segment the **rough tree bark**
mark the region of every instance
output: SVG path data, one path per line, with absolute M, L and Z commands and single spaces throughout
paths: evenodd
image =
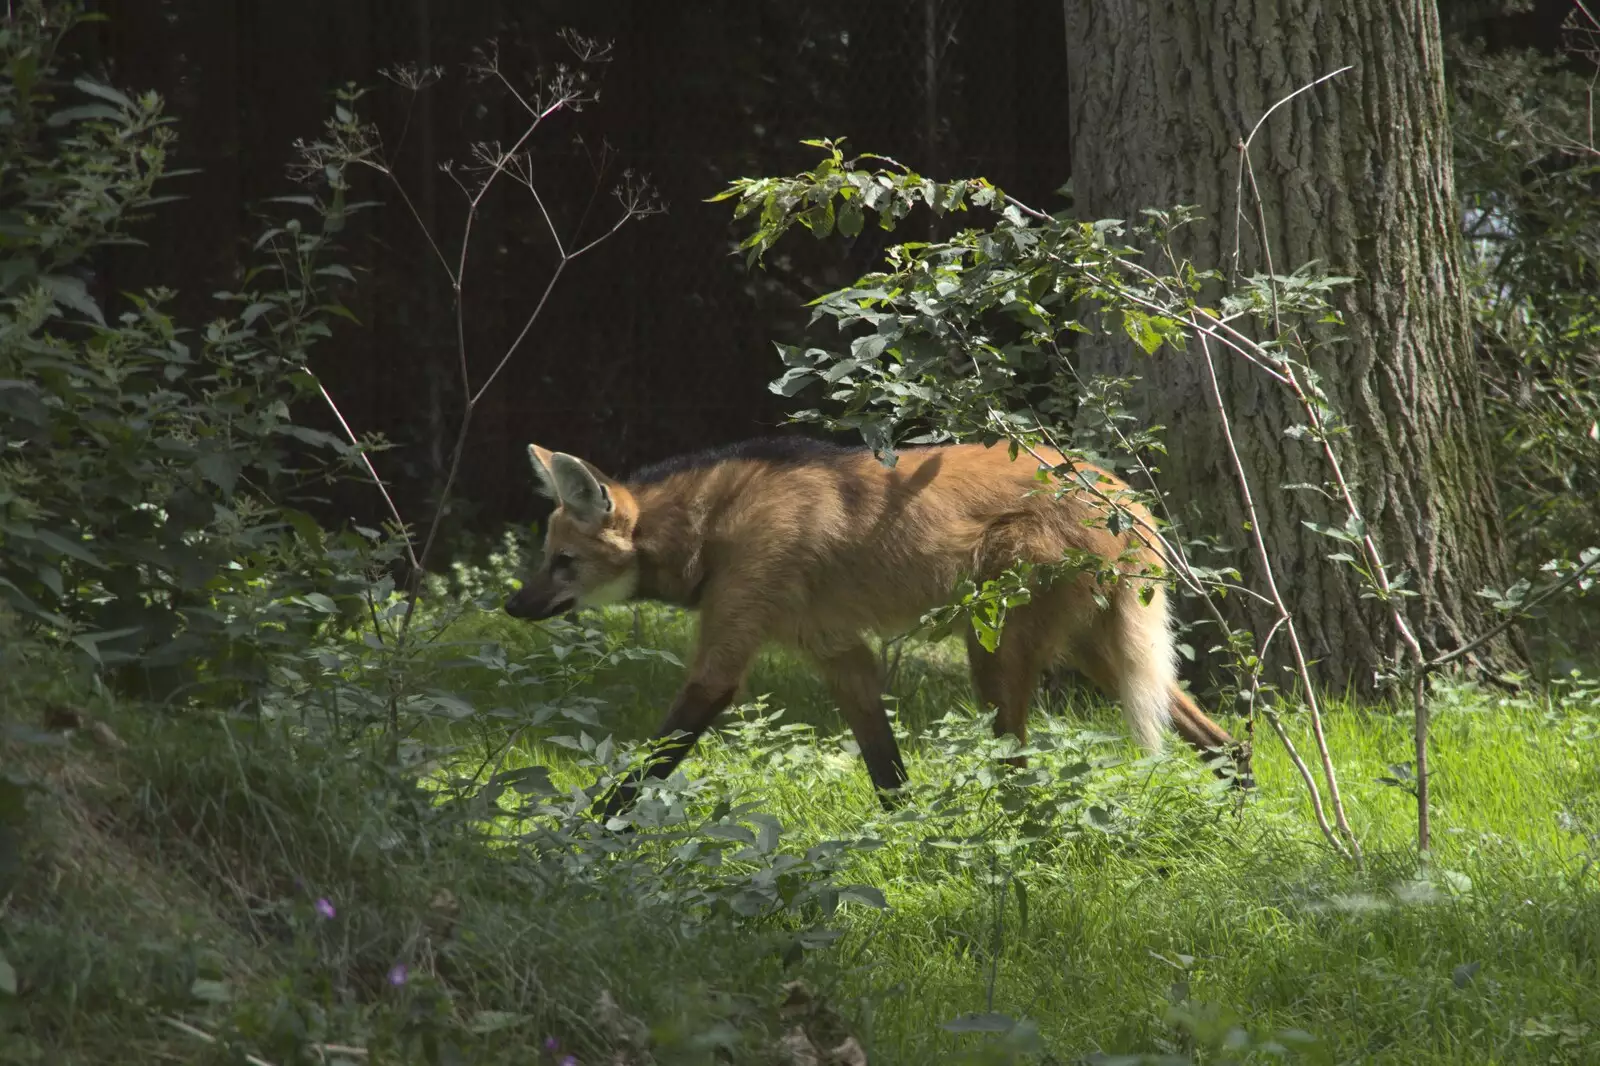
M 1240 262 L 1233 263 L 1238 143 L 1274 102 L 1347 63 L 1354 68 L 1276 110 L 1251 145 L 1273 267 L 1282 274 L 1312 259 L 1357 281 L 1335 297 L 1345 319 L 1344 337 L 1312 360 L 1352 434 L 1341 443 L 1342 458 L 1392 573 L 1404 567 L 1421 596 L 1410 612 L 1426 652 L 1452 649 L 1488 625 L 1490 611 L 1475 590 L 1502 582 L 1506 562 L 1477 374 L 1469 345 L 1439 29 L 1435 0 L 1299 0 L 1263 5 L 1250 0 L 1066 0 L 1075 213 L 1082 218 L 1135 218 L 1142 206 L 1198 205 L 1208 221 L 1181 234 L 1179 251 L 1204 267 L 1265 273 L 1266 261 L 1246 183 Z M 1394 633 L 1372 600 L 1360 600 L 1353 574 L 1325 559 L 1337 546 L 1303 527 L 1302 519 L 1343 521 L 1312 494 L 1279 487 L 1327 480 L 1316 448 L 1284 437 L 1284 429 L 1303 420 L 1291 397 L 1238 358 L 1219 353 L 1219 374 L 1278 572 L 1323 683 L 1371 692 L 1375 667 L 1395 648 Z M 1168 427 L 1158 482 L 1191 531 L 1213 532 L 1241 550 L 1231 559 L 1256 586 L 1242 528 L 1243 517 L 1198 358 L 1166 352 L 1135 359 L 1131 344 L 1101 340 L 1079 347 L 1086 371 L 1142 374 L 1138 402 L 1151 419 Z M 1521 655 L 1502 642 L 1478 660 L 1480 669 L 1521 665 Z M 1257 635 L 1266 632 L 1266 613 L 1249 618 Z

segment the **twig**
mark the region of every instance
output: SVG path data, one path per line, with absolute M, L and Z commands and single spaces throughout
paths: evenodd
M 209 1044 L 215 1045 L 219 1042 L 216 1037 L 209 1033 L 177 1018 L 166 1016 L 161 1019 L 166 1024 L 184 1033 Z M 243 1059 L 252 1066 L 274 1066 L 271 1062 L 249 1053 L 243 1053 Z
M 1221 392 L 1207 337 L 1203 333 L 1200 338 L 1213 404 L 1230 461 L 1233 466 L 1268 594 L 1275 603 L 1295 660 L 1297 671 L 1305 688 L 1305 698 L 1329 793 L 1329 801 L 1343 844 L 1331 833 L 1324 816 L 1318 813 L 1318 822 L 1328 840 L 1340 853 L 1360 867 L 1362 863 L 1362 851 L 1345 815 L 1337 781 L 1337 776 L 1327 744 L 1316 694 L 1297 629 L 1278 587 L 1248 480 L 1231 431 L 1231 424 Z
M 1244 141 L 1247 149 L 1255 135 L 1273 112 L 1299 95 L 1327 81 L 1348 70 L 1353 69 L 1354 64 L 1348 64 L 1322 76 L 1294 90 L 1273 104 L 1261 117 L 1252 129 L 1250 134 Z
M 1415 770 L 1418 786 L 1418 853 L 1425 859 L 1431 844 L 1427 750 L 1429 715 L 1426 700 L 1426 659 L 1420 644 L 1404 614 L 1387 575 L 1386 565 L 1358 506 L 1333 446 L 1331 433 L 1319 410 L 1290 368 L 1288 373 L 1289 383 L 1323 449 L 1325 460 L 1333 476 L 1347 513 L 1362 529 L 1361 545 L 1375 584 L 1388 607 L 1395 630 L 1406 647 L 1415 675 L 1413 693 L 1416 720 L 1414 728 Z
M 419 211 L 398 179 L 388 167 L 374 161 L 360 160 L 365 164 L 390 179 L 416 223 L 423 231 L 428 244 L 454 286 L 456 278 L 448 260 L 420 215 Z
M 385 483 L 376 470 L 374 465 L 324 384 L 318 379 L 319 391 L 357 452 L 370 477 L 382 496 L 402 536 L 409 561 L 414 568 L 419 565 L 418 558 L 414 551 L 410 533 Z
M 352 1057 L 365 1058 L 369 1056 L 369 1049 L 360 1046 L 330 1043 L 315 1043 L 308 1045 L 326 1060 L 327 1055 L 342 1055 Z M 175 1017 L 165 1016 L 161 1020 L 166 1024 L 186 1034 L 215 1046 L 219 1042 L 215 1036 L 193 1025 Z M 243 1053 L 244 1060 L 252 1066 L 274 1066 L 271 1062 L 249 1053 Z
M 1353 64 L 1348 64 L 1296 89 L 1274 103 L 1265 111 L 1252 128 L 1248 136 L 1236 143 L 1235 147 L 1239 154 L 1240 162 L 1236 183 L 1235 210 L 1235 234 L 1233 260 L 1236 269 L 1240 258 L 1241 229 L 1239 222 L 1243 212 L 1243 183 L 1247 168 L 1249 148 L 1255 136 L 1274 112 L 1297 96 L 1353 68 Z M 1256 195 L 1258 234 L 1268 259 L 1268 273 L 1271 274 L 1269 241 L 1259 193 L 1256 185 L 1252 168 L 1250 174 L 1252 192 Z
M 1149 282 L 1171 299 L 1168 303 L 1129 288 L 1120 279 L 1078 269 L 1085 277 L 1148 311 L 1170 316 L 1174 304 L 1187 305 L 1182 313 L 1201 342 L 1216 407 L 1250 519 L 1258 554 L 1268 581 L 1269 600 L 1280 614 L 1264 650 L 1279 625 L 1285 625 L 1306 695 L 1338 832 L 1328 823 L 1312 774 L 1290 741 L 1275 713 L 1268 717 L 1309 786 L 1318 823 L 1331 845 L 1341 854 L 1361 866 L 1362 852 L 1345 814 L 1309 668 L 1291 616 L 1276 585 L 1246 477 L 1232 435 L 1209 347 L 1212 340 L 1237 354 L 1280 384 L 1291 388 L 1304 406 L 1308 400 L 1288 364 L 1269 361 L 1256 342 L 1232 325 L 1228 319 L 1192 305 L 1171 290 L 1165 281 L 1143 264 L 1119 257 L 1115 265 Z M 1256 123 L 1249 136 L 1241 141 L 1241 173 L 1238 196 L 1242 199 L 1247 160 L 1245 150 L 1270 114 L 1293 97 L 1349 69 L 1347 65 L 1303 87 L 1278 102 Z M 1180 553 L 1170 551 L 1164 553 L 1181 577 L 1192 578 Z M 1225 631 L 1229 628 L 1207 594 L 1203 597 Z M 1018 209 L 1036 217 L 1047 217 L 1018 202 Z M 1274 288 L 1273 319 L 1281 330 Z M 1259 678 L 1252 678 L 1252 695 L 1259 689 Z
M 1342 858 L 1349 859 L 1348 854 L 1339 840 L 1334 828 L 1328 822 L 1319 788 L 1314 774 L 1299 752 L 1276 711 L 1270 708 L 1260 708 L 1262 713 L 1280 740 L 1307 789 L 1314 817 L 1322 833 Z
M 469 407 L 475 407 L 511 359 L 541 313 L 570 259 L 563 253 L 534 308 L 521 329 L 479 389 L 470 396 Z
M 1174 568 L 1185 585 L 1202 600 L 1224 633 L 1231 628 L 1206 591 L 1205 584 L 1193 571 L 1181 544 L 1160 538 L 1163 549 L 1170 551 L 1178 565 Z M 1124 450 L 1128 453 L 1151 486 L 1156 486 L 1155 474 L 1119 427 L 1108 421 L 1107 426 Z M 1211 584 L 1271 606 L 1271 600 L 1252 589 L 1215 578 Z M 1158 489 L 1153 495 L 1169 526 L 1178 526 L 1166 498 Z M 1082 386 L 1083 380 L 1076 367 L 1072 365 L 1052 342 L 1052 349 L 1057 357 Z M 1061 451 L 1050 439 L 1049 431 L 1042 431 L 1050 445 Z M 1134 516 L 1137 523 L 1144 524 Z
M 574 252 L 565 251 L 566 245 L 534 189 L 540 211 L 554 238 L 560 257 L 539 301 L 482 386 L 474 390 L 471 378 L 466 337 L 465 270 L 480 205 L 498 177 L 510 171 L 523 147 L 548 117 L 578 98 L 573 91 L 558 93 L 548 105 L 538 110 L 520 96 L 495 67 L 495 74 L 534 118 L 512 146 L 487 158 L 487 173 L 476 189 L 468 194 L 467 213 L 453 271 L 449 271 L 454 296 L 458 367 L 465 401 L 448 468 L 409 580 L 406 606 L 398 628 L 398 638 L 403 640 L 414 618 L 420 594 L 424 569 L 441 529 L 450 494 L 459 475 L 475 410 L 492 384 L 507 365 L 546 306 L 549 297 L 570 262 L 612 234 L 639 213 L 637 204 L 624 201 L 624 213 L 608 232 Z M 391 172 L 386 171 L 397 186 L 399 182 Z M 523 183 L 532 188 L 531 180 Z
M 1261 711 L 1280 740 L 1306 787 L 1311 800 L 1313 815 L 1326 838 L 1333 839 L 1333 830 L 1327 822 L 1320 791 L 1313 772 L 1303 758 L 1282 723 L 1277 711 L 1269 707 L 1261 707 Z M 1262 643 L 1255 668 L 1251 671 L 1249 697 L 1252 720 L 1259 704 L 1260 686 L 1260 674 L 1273 640 L 1288 617 L 1280 616 L 1274 623 Z
M 1259 354 L 1256 342 L 1231 325 L 1229 320 L 1215 315 L 1203 308 L 1187 306 L 1182 313 L 1189 318 L 1191 329 L 1207 336 L 1231 350 L 1254 365 L 1280 384 L 1287 384 L 1284 374 Z M 1065 268 L 1070 269 L 1093 282 L 1109 289 L 1119 297 L 1128 300 L 1141 308 L 1163 316 L 1171 316 L 1174 312 L 1173 307 L 1137 292 L 1115 280 L 1079 266 L 1063 264 Z M 1157 278 L 1147 267 L 1127 259 L 1117 259 L 1117 265 L 1152 279 Z
M 1536 606 L 1580 580 L 1585 574 L 1600 566 L 1600 553 L 1583 564 L 1561 581 L 1547 589 L 1524 604 L 1515 612 L 1479 636 L 1453 651 L 1439 655 L 1425 664 L 1430 670 L 1445 665 L 1474 651 L 1507 629 Z

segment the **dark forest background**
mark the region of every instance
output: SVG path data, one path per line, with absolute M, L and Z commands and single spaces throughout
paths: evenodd
M 155 281 L 179 290 L 178 317 L 202 320 L 217 312 L 208 294 L 236 282 L 265 198 L 297 192 L 286 173 L 296 139 L 315 137 L 347 82 L 374 89 L 362 102 L 420 212 L 443 243 L 458 239 L 464 197 L 438 165 L 467 158 L 472 142 L 516 137 L 527 123 L 503 92 L 461 76 L 475 50 L 496 39 L 507 70 L 529 72 L 569 58 L 556 32 L 564 27 L 614 43 L 599 102 L 555 121 L 528 145 L 558 226 L 598 233 L 606 191 L 625 167 L 648 174 L 669 210 L 626 228 L 569 269 L 531 335 L 477 412 L 448 530 L 457 544 L 534 514 L 522 448 L 529 440 L 576 453 L 618 473 L 671 454 L 773 431 L 784 421 L 784 402 L 765 387 L 780 369 L 771 342 L 797 340 L 805 325 L 804 301 L 869 269 L 887 242 L 873 226 L 847 247 L 837 241 L 795 244 L 752 273 L 737 254 L 727 205 L 704 202 L 736 177 L 791 172 L 813 161 L 801 138 L 838 135 L 934 176 L 983 175 L 1027 202 L 1054 208 L 1071 169 L 1062 5 L 1011 0 L 877 0 L 873 3 L 577 0 L 104 0 L 94 6 L 113 17 L 77 40 L 89 67 L 113 82 L 158 90 L 179 122 L 178 166 L 199 170 L 172 183 L 186 200 L 158 209 L 159 240 L 104 256 L 95 279 L 99 299 Z M 455 328 L 446 282 L 415 223 L 373 178 L 357 193 L 387 205 L 354 218 L 344 258 L 360 280 L 349 302 L 358 319 L 321 348 L 317 370 L 358 432 L 380 432 L 397 447 L 377 459 L 406 516 L 426 514 L 443 479 L 461 406 Z M 526 194 L 506 182 L 486 205 L 467 289 L 467 345 L 480 380 L 523 323 L 557 259 L 548 234 Z M 1515 14 L 1493 13 L 1500 4 L 1442 3 L 1448 31 L 1496 47 L 1558 48 L 1569 0 L 1542 0 Z M 371 486 L 353 482 L 336 491 L 328 518 L 377 522 L 383 515 Z M 444 68 L 443 80 L 416 96 L 379 74 L 406 63 Z M 593 165 L 603 153 L 610 160 L 596 200 Z

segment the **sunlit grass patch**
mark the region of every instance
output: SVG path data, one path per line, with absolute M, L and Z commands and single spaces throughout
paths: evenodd
M 885 1061 L 927 1061 L 983 1040 L 940 1027 L 974 1011 L 1032 1019 L 1049 1046 L 1076 1050 L 1183 1047 L 1187 1037 L 1167 1024 L 1168 1009 L 1233 1012 L 1262 1030 L 1303 1029 L 1321 1036 L 1334 1062 L 1580 1061 L 1599 1046 L 1581 1019 L 1600 1005 L 1595 979 L 1600 916 L 1593 868 L 1595 756 L 1593 699 L 1560 704 L 1499 698 L 1471 689 L 1441 690 L 1434 728 L 1435 847 L 1428 876 L 1420 879 L 1413 851 L 1415 802 L 1405 788 L 1381 782 L 1412 752 L 1408 713 L 1334 703 L 1326 727 L 1350 819 L 1365 847 L 1366 874 L 1334 860 L 1316 832 L 1295 771 L 1265 727 L 1257 734 L 1258 793 L 1245 801 L 1223 794 L 1185 750 L 1146 760 L 1123 738 L 1114 707 L 1092 702 L 1034 721 L 1036 792 L 1074 795 L 1075 809 L 1041 835 L 1003 816 L 1019 789 L 1005 774 L 971 784 L 962 816 L 942 822 L 925 809 L 897 820 L 881 813 L 842 723 L 803 664 L 772 651 L 751 672 L 751 701 L 728 716 L 683 765 L 684 777 L 715 780 L 723 794 L 758 804 L 782 824 L 787 847 L 869 835 L 883 846 L 851 852 L 840 876 L 881 888 L 890 909 L 840 911 L 848 987 L 871 1006 L 870 1052 Z M 975 718 L 958 643 L 906 650 L 895 709 L 915 793 L 927 799 L 982 764 L 983 726 Z M 669 703 L 682 671 L 654 662 L 619 664 L 596 677 L 597 688 L 613 694 L 605 726 L 635 738 L 646 736 Z M 608 631 L 652 638 L 682 654 L 690 631 L 670 615 L 612 611 L 601 619 Z M 534 740 L 524 747 L 564 787 L 590 783 L 567 749 Z M 1285 722 L 1301 751 L 1312 751 L 1308 724 L 1291 710 Z

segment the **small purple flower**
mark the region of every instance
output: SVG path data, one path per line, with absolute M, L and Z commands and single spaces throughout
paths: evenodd
M 557 1066 L 578 1066 L 578 1061 L 575 1056 L 569 1054 L 563 1057 Z
M 543 1045 L 546 1052 L 553 1054 L 559 1049 L 559 1040 L 553 1036 L 548 1036 L 545 1040 Z
M 324 919 L 333 919 L 336 915 L 336 910 L 333 904 L 326 898 L 320 898 L 315 901 L 314 908 Z
M 404 963 L 397 963 L 388 970 L 387 979 L 390 985 L 397 987 L 402 986 L 408 981 L 408 966 Z

